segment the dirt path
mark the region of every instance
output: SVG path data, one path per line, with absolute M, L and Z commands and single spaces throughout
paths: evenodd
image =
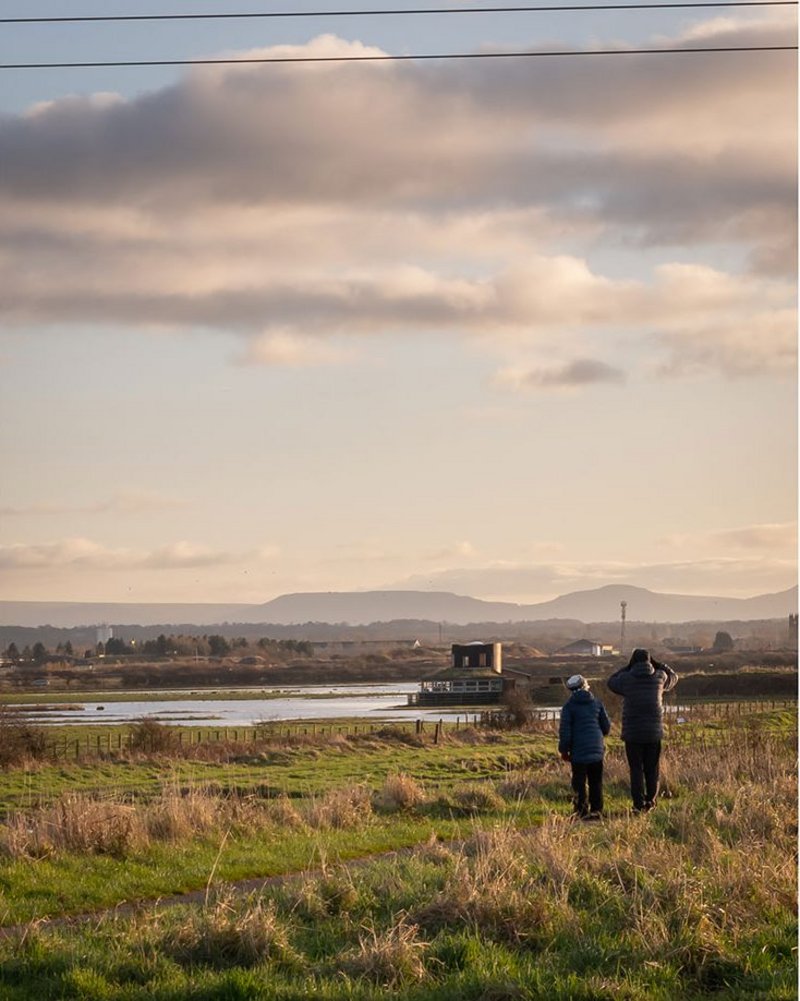
M 236 894 L 245 895 L 280 886 L 304 878 L 323 876 L 327 868 L 319 867 L 265 877 L 259 877 L 230 882 L 210 883 L 206 888 L 175 895 L 121 902 L 115 906 L 81 914 L 38 918 L 20 924 L 0 926 L 0 939 L 23 937 L 33 928 L 42 929 L 76 926 L 91 923 L 97 923 L 112 916 L 128 917 L 147 910 L 160 910 L 182 905 L 201 904 L 222 889 L 232 890 Z M 359 857 L 335 864 L 337 867 L 356 868 L 378 861 L 404 857 L 411 854 L 426 842 L 419 842 L 418 844 L 395 850 Z M 443 841 L 442 845 L 450 848 L 466 843 L 463 841 Z

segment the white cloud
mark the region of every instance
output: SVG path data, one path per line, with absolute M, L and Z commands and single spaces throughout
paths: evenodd
M 340 364 L 352 358 L 355 352 L 350 348 L 338 347 L 321 340 L 303 336 L 289 331 L 266 333 L 248 340 L 244 352 L 239 358 L 240 364 L 257 365 L 301 367 Z
M 223 565 L 239 559 L 238 555 L 213 550 L 182 541 L 148 552 L 139 551 L 124 547 L 114 548 L 97 543 L 89 539 L 77 537 L 45 543 L 0 545 L 0 567 L 7 571 L 72 567 L 92 568 L 98 570 L 128 570 L 141 568 L 174 569 Z
M 468 541 L 464 540 L 431 552 L 427 553 L 423 558 L 430 561 L 438 561 L 447 560 L 455 558 L 470 558 L 476 556 L 477 552 L 474 546 Z
M 413 63 L 193 69 L 179 84 L 129 101 L 110 95 L 57 100 L 0 121 L 5 166 L 0 180 L 0 275 L 3 317 L 17 325 L 115 323 L 163 329 L 205 327 L 240 335 L 240 363 L 303 366 L 345 362 L 353 356 L 345 337 L 434 330 L 540 346 L 543 358 L 514 359 L 519 385 L 556 386 L 620 380 L 625 366 L 586 347 L 587 333 L 600 328 L 634 330 L 651 353 L 651 371 L 672 377 L 719 372 L 730 377 L 793 370 L 793 255 L 796 160 L 793 61 L 780 55 L 751 55 L 747 59 L 686 57 L 676 74 L 674 60 L 632 56 L 612 61 L 504 60 L 479 65 Z M 675 261 L 646 279 L 611 279 L 556 244 L 575 237 L 624 245 L 671 246 Z M 760 12 L 758 16 L 717 19 L 702 30 L 717 45 L 774 42 L 789 30 L 786 16 Z M 730 275 L 686 262 L 687 248 L 721 244 L 749 254 L 755 273 Z M 367 51 L 358 43 L 326 36 L 302 46 L 279 47 L 264 54 L 347 54 Z M 696 45 L 697 28 L 670 43 Z
M 777 553 L 789 554 L 796 551 L 798 539 L 796 522 L 785 522 L 781 523 L 762 523 L 739 527 L 732 529 L 692 534 L 673 534 L 660 541 L 671 549 L 678 549 L 726 552 L 741 550 L 753 550 L 760 551 L 764 554 Z

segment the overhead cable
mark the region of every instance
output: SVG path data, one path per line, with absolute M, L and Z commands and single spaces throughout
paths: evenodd
M 143 14 L 8 17 L 0 18 L 0 24 L 29 24 L 164 21 L 214 20 L 370 16 L 390 16 L 440 14 L 554 12 L 645 10 L 670 9 L 798 6 L 798 0 L 686 0 L 686 2 L 649 2 L 548 5 L 418 8 L 354 9 L 303 11 L 267 11 Z
M 569 58 L 593 56 L 603 57 L 645 55 L 683 55 L 797 51 L 798 45 L 700 47 L 627 49 L 501 51 L 425 54 L 382 54 L 351 56 L 309 56 L 222 58 L 119 60 L 0 64 L 0 70 L 132 67 L 282 64 L 300 64 L 453 60 L 548 58 Z

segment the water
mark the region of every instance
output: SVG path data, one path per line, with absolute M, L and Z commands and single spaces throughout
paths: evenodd
M 409 721 L 415 719 L 454 721 L 459 717 L 479 715 L 484 707 L 478 706 L 457 710 L 438 708 L 407 707 L 407 695 L 418 690 L 418 683 L 400 683 L 336 686 L 309 686 L 294 688 L 263 688 L 253 692 L 253 698 L 226 698 L 223 691 L 214 699 L 170 698 L 170 692 L 164 692 L 164 699 L 135 700 L 114 702 L 86 701 L 68 708 L 42 712 L 40 706 L 30 704 L 20 706 L 26 713 L 26 719 L 37 724 L 65 724 L 76 725 L 128 723 L 146 718 L 173 725 L 194 726 L 198 725 L 243 726 L 272 721 L 313 720 L 349 717 L 366 718 L 373 721 Z M 271 694 L 270 698 L 258 698 L 263 694 Z M 57 695 L 52 702 L 57 705 Z

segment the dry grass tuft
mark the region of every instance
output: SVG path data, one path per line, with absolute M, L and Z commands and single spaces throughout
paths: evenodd
M 407 774 L 401 773 L 388 775 L 382 786 L 375 795 L 375 803 L 378 808 L 387 811 L 411 811 L 426 802 L 427 798 L 425 791 L 421 784 Z
M 277 826 L 297 830 L 305 826 L 305 822 L 302 816 L 289 797 L 284 794 L 267 804 L 265 813 L 269 820 Z
M 483 812 L 501 810 L 504 805 L 503 800 L 492 784 L 485 782 L 476 782 L 472 783 L 466 783 L 456 786 L 451 793 L 452 800 L 458 810 L 466 814 L 477 814 Z
M 411 919 L 427 931 L 436 932 L 444 928 L 467 924 L 488 938 L 506 943 L 529 946 L 540 944 L 553 925 L 553 909 L 550 902 L 531 881 L 526 860 L 530 849 L 530 837 L 506 827 L 498 827 L 490 831 L 479 831 L 458 857 L 443 888 L 431 901 L 414 911 Z
M 244 906 L 231 895 L 223 895 L 206 907 L 191 910 L 183 923 L 176 928 L 172 926 L 160 942 L 162 950 L 182 964 L 202 964 L 215 967 L 238 966 L 251 966 L 266 962 L 276 962 L 285 966 L 294 967 L 298 965 L 299 957 L 291 945 L 287 926 L 278 915 L 274 903 L 260 898 L 245 902 Z
M 515 772 L 510 774 L 498 784 L 498 792 L 504 799 L 513 801 L 530 800 L 540 795 L 540 778 L 538 782 L 530 772 Z
M 184 796 L 176 787 L 164 791 L 158 799 L 144 808 L 143 817 L 148 835 L 154 839 L 172 841 L 187 839 L 194 835 L 214 830 L 219 825 L 222 808 L 220 799 L 201 789 L 190 789 Z
M 427 972 L 423 955 L 430 945 L 419 937 L 419 926 L 408 922 L 403 914 L 396 923 L 386 930 L 379 931 L 372 927 L 365 929 L 365 933 L 359 937 L 359 947 L 344 954 L 339 964 L 341 971 L 352 977 L 362 977 L 381 987 L 395 988 L 407 983 L 419 982 L 425 978 Z
M 357 827 L 368 823 L 373 817 L 371 794 L 367 787 L 359 786 L 332 790 L 320 797 L 314 799 L 308 811 L 307 822 L 311 827 L 319 829 L 330 828 L 342 829 Z
M 70 795 L 62 798 L 53 806 L 30 813 L 11 815 L 0 830 L 0 851 L 12 858 L 42 858 L 60 851 L 67 851 L 79 854 L 104 854 L 123 857 L 146 842 L 146 836 L 134 807 L 128 804 L 98 800 L 82 795 Z

